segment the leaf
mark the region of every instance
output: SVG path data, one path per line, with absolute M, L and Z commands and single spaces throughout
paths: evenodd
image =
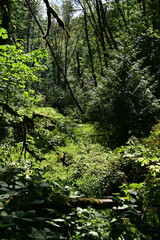
M 60 226 L 59 225 L 55 223 L 50 221 L 45 221 L 48 223 L 51 225 L 52 225 L 59 228 Z
M 8 187 L 8 184 L 6 182 L 2 181 L 0 181 L 0 185 L 6 188 Z
M 113 218 L 110 223 L 114 223 L 118 221 L 117 220 L 116 218 Z
M 98 233 L 94 231 L 90 231 L 89 234 L 90 235 L 94 236 L 95 237 L 99 237 L 99 234 Z
M 15 189 L 17 189 L 26 188 L 26 184 L 25 186 L 22 182 L 19 181 L 16 181 L 16 184 Z
M 4 187 L 0 189 L 1 191 L 5 192 L 9 192 L 11 191 L 7 188 Z
M 33 222 L 35 220 L 28 218 L 20 218 L 23 220 L 29 222 Z
M 64 222 L 66 220 L 62 219 L 53 219 L 54 222 Z
M 6 29 L 2 28 L 0 30 L 0 37 L 3 39 L 7 39 L 8 37 L 8 35 Z
M 128 208 L 128 205 L 124 204 L 123 206 L 119 206 L 118 209 L 119 210 L 123 210 Z
M 45 188 L 49 187 L 50 185 L 46 182 L 42 181 L 40 184 L 40 187 Z

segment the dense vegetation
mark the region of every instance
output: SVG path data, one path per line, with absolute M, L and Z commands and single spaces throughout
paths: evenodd
M 0 160 L 0 240 L 19 240 L 68 239 L 145 240 L 158 240 L 160 233 L 160 93 L 160 17 L 160 0 L 122 0 L 62 0 L 59 4 L 46 0 L 3 0 L 0 4 Z

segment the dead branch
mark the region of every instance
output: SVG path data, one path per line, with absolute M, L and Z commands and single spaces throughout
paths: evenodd
M 48 22 L 47 31 L 46 33 L 43 37 L 45 40 L 46 38 L 49 34 L 51 23 L 51 16 L 55 17 L 60 27 L 65 31 L 66 31 L 68 37 L 70 37 L 68 31 L 66 29 L 64 21 L 60 18 L 58 14 L 50 5 L 48 1 L 49 0 L 43 0 L 46 5 L 47 9 Z

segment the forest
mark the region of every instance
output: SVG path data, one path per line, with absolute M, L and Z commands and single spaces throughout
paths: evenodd
M 160 240 L 160 230 L 160 16 L 160 0 L 33 0 L 0 0 L 0 7 L 0 240 L 44 240 L 48 239 L 85 240 Z

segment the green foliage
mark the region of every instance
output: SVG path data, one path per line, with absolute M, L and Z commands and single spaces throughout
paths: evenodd
M 0 37 L 3 39 L 7 39 L 8 37 L 8 35 L 6 29 L 2 28 L 0 28 Z
M 74 220 L 74 227 L 73 236 L 70 238 L 75 240 L 86 239 L 84 240 L 90 239 L 94 240 L 95 239 L 109 239 L 109 224 L 106 220 L 109 214 L 107 214 L 109 213 L 104 211 L 98 212 L 93 209 L 90 208 L 86 209 L 82 209 L 78 207 L 75 212 L 76 213 L 75 216 L 72 216 L 73 214 L 66 217 L 66 221 L 69 223 Z
M 0 219 L 0 233 L 1 239 L 38 239 L 48 239 L 48 237 L 52 239 L 61 239 L 61 235 L 59 231 L 60 224 L 64 222 L 63 218 L 59 220 L 59 214 L 55 210 L 51 208 L 47 208 L 47 204 L 51 201 L 49 196 L 51 191 L 50 186 L 39 176 L 34 174 L 33 176 L 26 176 L 24 169 L 16 168 L 8 167 L 10 168 L 0 168 L 0 192 L 1 196 Z M 62 239 L 66 239 L 65 237 Z
M 122 50 L 121 54 L 119 49 L 119 52 L 113 54 L 113 58 L 110 62 L 109 68 L 108 68 L 105 79 L 103 78 L 99 84 L 99 86 L 93 91 L 91 91 L 91 100 L 88 104 L 88 114 L 92 121 L 97 121 L 99 127 L 104 133 L 104 140 L 105 138 L 105 133 L 108 139 L 108 143 L 113 147 L 117 145 L 120 145 L 127 141 L 129 137 L 133 135 L 137 136 L 141 136 L 149 132 L 151 127 L 155 120 L 155 118 L 159 111 L 159 101 L 155 97 L 153 93 L 154 89 L 152 82 L 152 78 L 149 74 L 147 69 L 141 69 L 141 61 L 137 61 L 135 58 L 135 50 L 125 49 L 120 49 Z
M 0 58 L 0 70 L 1 72 L 0 77 L 0 81 L 1 89 L 0 87 L 1 96 L 0 101 L 6 103 L 4 102 L 15 104 L 19 106 L 25 105 L 26 106 L 30 105 L 39 101 L 38 90 L 35 86 L 39 81 L 39 73 L 37 72 L 44 70 L 45 66 L 40 65 L 41 58 L 45 58 L 46 54 L 44 50 L 38 50 L 31 53 L 24 53 L 23 48 L 18 43 L 17 46 L 11 45 L 4 45 L 0 46 L 1 57 Z M 32 66 L 34 62 L 34 66 Z

